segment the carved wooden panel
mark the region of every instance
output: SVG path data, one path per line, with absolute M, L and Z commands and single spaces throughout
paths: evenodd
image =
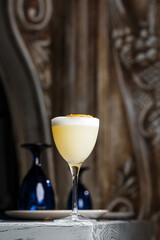
M 158 12 L 160 5 L 159 1 L 147 1 L 140 6 L 145 9 L 144 14 L 137 17 L 135 5 L 133 9 L 127 9 L 130 6 L 120 1 L 109 1 L 111 16 L 112 27 L 113 53 L 117 72 L 117 76 L 126 111 L 135 158 L 135 161 L 137 165 L 138 177 L 140 189 L 140 197 L 141 205 L 139 218 L 140 217 L 154 218 L 155 214 L 158 219 L 159 206 L 158 208 L 159 196 L 159 137 L 159 100 L 160 94 L 159 90 L 160 78 L 160 56 L 159 52 L 160 48 L 160 44 L 158 24 L 159 22 Z

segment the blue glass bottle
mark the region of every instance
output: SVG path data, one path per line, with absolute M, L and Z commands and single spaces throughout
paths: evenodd
M 81 210 L 87 210 L 92 209 L 92 205 L 91 198 L 90 194 L 87 188 L 83 185 L 81 181 L 82 175 L 83 172 L 89 168 L 86 167 L 81 169 L 79 174 L 78 189 L 78 209 Z M 68 204 L 68 209 L 72 209 L 72 190 L 69 195 Z
M 18 199 L 18 210 L 51 210 L 55 209 L 55 203 L 54 192 L 51 185 L 50 181 L 45 175 L 41 167 L 40 158 L 40 153 L 45 149 L 49 147 L 51 147 L 51 145 L 39 143 L 35 143 L 37 144 L 22 144 L 21 147 L 25 148 L 31 151 L 32 155 L 33 162 L 32 166 L 27 175 L 26 175 L 20 188 Z

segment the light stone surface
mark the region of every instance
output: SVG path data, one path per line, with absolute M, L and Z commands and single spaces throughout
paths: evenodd
M 33 222 L 29 221 L 29 222 L 8 221 L 0 222 L 0 240 L 54 240 L 52 239 L 61 240 L 114 240 L 143 240 L 148 240 L 152 236 L 154 232 L 154 228 L 153 224 L 149 222 L 129 221 L 100 221 L 88 224 L 87 223 L 81 224 L 75 224 L 74 226 L 71 224 L 65 225 L 52 222 Z

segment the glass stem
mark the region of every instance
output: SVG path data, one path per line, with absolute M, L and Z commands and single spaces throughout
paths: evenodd
M 37 166 L 41 166 L 39 155 L 40 154 L 34 154 L 32 155 L 33 163 L 33 164 Z
M 72 215 L 78 215 L 78 198 L 77 194 L 78 184 L 78 180 L 79 172 L 80 168 L 76 166 L 70 166 L 70 168 L 72 176 Z

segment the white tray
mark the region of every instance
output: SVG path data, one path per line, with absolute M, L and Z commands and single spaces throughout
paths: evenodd
M 33 220 L 52 220 L 56 219 L 63 218 L 71 214 L 71 210 L 38 210 L 34 211 L 24 210 L 25 211 L 19 210 L 9 210 L 5 212 L 6 215 L 12 218 L 18 219 Z M 98 219 L 118 220 L 124 220 L 133 218 L 134 214 L 133 212 L 110 212 L 107 210 L 79 210 L 80 215 L 81 215 L 87 218 Z
M 56 219 L 63 218 L 71 214 L 71 210 L 38 210 L 34 211 L 24 210 L 25 211 L 19 210 L 9 210 L 5 212 L 6 215 L 13 218 L 19 219 L 42 220 L 51 220 Z M 80 215 L 81 215 L 87 218 L 92 218 L 96 219 L 100 218 L 105 215 L 108 211 L 106 210 L 79 210 Z

